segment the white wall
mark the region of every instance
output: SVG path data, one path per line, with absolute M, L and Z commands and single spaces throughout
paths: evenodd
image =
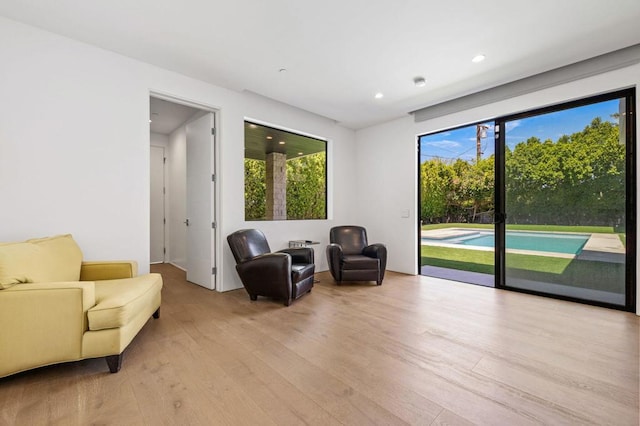
M 357 132 L 357 185 L 358 189 L 359 221 L 367 230 L 369 242 L 383 242 L 388 248 L 388 269 L 411 274 L 417 274 L 417 189 L 417 162 L 416 137 L 412 117 L 407 117 L 369 128 Z M 410 217 L 403 217 L 408 209 Z
M 640 86 L 640 64 L 510 99 L 419 123 L 415 123 L 410 116 L 355 132 L 358 158 L 357 169 L 358 205 L 368 207 L 359 211 L 361 221 L 377 239 L 388 243 L 390 251 L 389 269 L 412 274 L 418 274 L 417 259 L 418 253 L 417 234 L 417 136 L 499 117 L 505 115 L 621 89 Z M 411 220 L 399 219 L 399 209 L 411 208 Z M 640 315 L 640 291 L 638 295 L 637 307 Z
M 168 135 L 161 134 L 152 132 L 150 132 L 150 144 L 151 146 L 155 146 L 162 147 L 166 149 L 169 145 L 169 139 Z
M 289 239 L 307 238 L 327 242 L 328 228 L 334 223 L 347 223 L 355 220 L 354 132 L 337 125 L 332 121 L 292 107 L 249 94 L 234 92 L 0 17 L 0 172 L 0 241 L 19 240 L 32 237 L 71 232 L 80 244 L 86 259 L 136 259 L 142 273 L 149 270 L 149 92 L 172 96 L 218 110 L 217 198 L 219 231 L 217 242 L 219 290 L 241 287 L 225 237 L 236 229 L 257 225 L 244 222 L 243 192 L 244 118 L 249 117 L 329 138 L 332 148 L 329 178 L 339 184 L 333 186 L 333 219 L 325 221 L 265 223 L 263 227 L 274 249 L 284 248 Z M 327 268 L 322 246 L 319 269 Z

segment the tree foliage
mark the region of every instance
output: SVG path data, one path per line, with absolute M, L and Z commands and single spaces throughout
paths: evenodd
M 326 155 L 324 151 L 319 153 L 313 154 L 293 159 L 287 161 L 287 219 L 322 219 L 326 218 Z
M 264 220 L 266 217 L 266 166 L 264 161 L 245 158 L 244 162 L 245 198 L 245 220 Z
M 525 223 L 536 224 L 553 223 L 565 225 L 599 225 L 618 226 L 624 223 L 625 203 L 625 146 L 619 143 L 618 125 L 596 118 L 583 131 L 560 137 L 557 142 L 547 140 L 543 142 L 536 138 L 531 138 L 515 146 L 514 150 L 506 152 L 507 209 L 510 223 Z
M 286 195 L 287 219 L 293 220 L 316 219 L 326 219 L 326 154 L 322 152 L 302 157 L 287 160 L 287 190 Z M 245 220 L 266 220 L 266 169 L 264 161 L 249 159 L 245 159 Z
M 421 169 L 421 180 L 422 184 L 421 191 L 421 218 L 441 218 L 447 216 L 449 202 L 448 197 L 452 189 L 454 174 L 453 170 L 446 164 L 442 160 L 436 159 L 429 161 L 423 163 Z
M 433 223 L 446 222 L 484 222 L 493 209 L 494 171 L 494 156 L 482 160 L 477 163 L 472 163 L 459 159 L 452 163 L 437 158 L 421 163 L 421 217 L 424 222 Z
M 625 203 L 625 146 L 619 143 L 618 124 L 596 118 L 580 132 L 562 136 L 555 142 L 551 140 L 542 141 L 533 136 L 519 143 L 511 151 L 507 146 L 505 156 L 506 190 L 506 203 L 509 223 L 528 224 L 591 225 L 619 226 L 624 223 Z M 432 223 L 445 222 L 480 222 L 487 221 L 494 209 L 493 195 L 494 187 L 494 156 L 476 162 L 468 162 L 460 159 L 447 163 L 437 158 L 421 163 L 421 217 L 424 222 Z

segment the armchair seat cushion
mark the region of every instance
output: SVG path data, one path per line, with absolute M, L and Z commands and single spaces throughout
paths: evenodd
M 154 273 L 125 279 L 95 281 L 95 292 L 96 304 L 88 312 L 89 329 L 93 331 L 106 329 L 123 327 L 148 306 L 153 304 L 154 299 L 159 294 L 162 287 L 162 280 L 159 274 Z
M 344 255 L 343 260 L 343 264 L 342 266 L 343 270 L 378 270 L 380 263 L 379 259 L 375 258 L 368 257 L 363 255 Z
M 298 282 L 310 277 L 313 277 L 315 270 L 315 264 L 292 264 L 292 282 Z

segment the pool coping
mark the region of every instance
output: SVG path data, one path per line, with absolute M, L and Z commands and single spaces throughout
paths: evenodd
M 564 232 L 544 231 L 544 233 L 551 234 L 572 234 L 591 235 L 579 255 L 562 253 L 526 250 L 514 249 L 507 249 L 506 253 L 513 253 L 542 256 L 613 263 L 625 263 L 626 252 L 624 246 L 617 234 L 592 233 L 584 232 Z M 493 231 L 485 228 L 461 228 L 453 227 L 430 230 L 421 230 L 421 237 L 439 240 L 443 240 L 447 238 L 467 236 L 476 234 L 480 232 Z M 424 244 L 421 240 L 421 245 L 447 247 L 451 248 L 475 250 L 488 251 L 494 252 L 494 247 L 488 247 L 454 244 L 436 241 Z M 537 233 L 542 231 L 512 231 L 517 232 Z

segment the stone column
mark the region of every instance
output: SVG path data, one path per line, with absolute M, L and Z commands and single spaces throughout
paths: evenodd
M 266 220 L 286 220 L 286 154 L 282 153 L 273 152 L 266 154 Z

